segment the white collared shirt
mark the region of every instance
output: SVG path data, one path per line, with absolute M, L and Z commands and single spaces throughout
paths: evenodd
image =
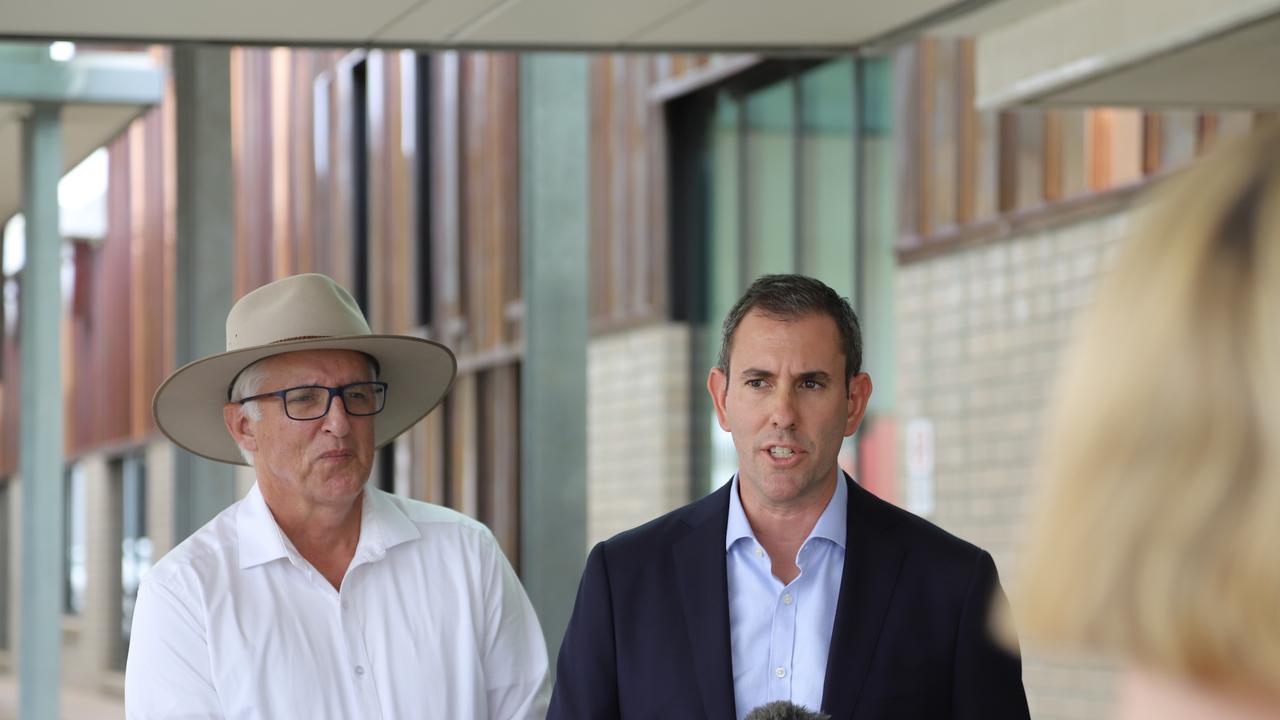
M 451 510 L 367 488 L 362 505 L 362 524 L 356 552 L 338 591 L 300 555 L 280 529 L 255 484 L 246 497 L 228 508 L 162 559 L 143 579 L 136 604 L 126 674 L 126 716 L 131 719 L 348 719 L 437 718 L 444 720 L 543 718 L 549 697 L 548 665 L 543 636 L 533 610 L 517 578 L 487 527 Z
M 784 699 L 818 712 L 824 694 L 827 660 L 844 566 L 847 531 L 848 490 L 842 475 L 837 472 L 835 492 L 794 559 L 801 573 L 786 586 L 772 574 L 772 560 L 754 534 L 739 498 L 739 476 L 733 477 L 726 533 L 726 560 L 732 659 L 736 713 L 739 720 L 758 706 Z

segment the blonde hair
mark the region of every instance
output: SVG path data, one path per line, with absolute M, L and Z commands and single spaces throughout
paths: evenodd
M 1100 287 L 1058 387 L 1042 457 L 1042 491 L 1033 518 L 1014 607 L 1016 622 L 1028 642 L 1100 651 L 1181 677 L 1221 686 L 1280 693 L 1280 127 L 1274 126 L 1222 149 L 1166 183 Z

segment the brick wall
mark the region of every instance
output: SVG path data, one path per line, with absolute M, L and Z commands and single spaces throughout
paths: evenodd
M 899 332 L 900 411 L 903 419 L 928 418 L 934 423 L 936 508 L 930 519 L 947 529 L 993 552 L 1007 589 L 1015 578 L 1025 504 L 1033 488 L 1032 464 L 1048 395 L 1079 310 L 1088 303 L 1099 272 L 1129 227 L 1130 211 L 1121 210 L 901 264 L 897 276 L 897 309 Z M 1102 663 L 1050 661 L 1027 653 L 1024 676 L 1036 720 L 1087 720 L 1108 716 L 1115 674 Z
M 693 389 L 690 382 L 690 332 L 687 326 L 676 324 L 657 324 L 592 338 L 588 350 L 588 507 L 587 536 L 589 546 L 690 501 L 689 458 L 689 394 Z

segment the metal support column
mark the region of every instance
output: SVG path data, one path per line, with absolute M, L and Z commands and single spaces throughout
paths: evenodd
M 175 306 L 176 314 L 176 361 L 179 366 L 193 360 L 225 349 L 225 322 L 234 297 L 234 222 L 232 189 L 230 101 L 230 50 L 224 47 L 179 45 L 174 48 L 173 66 L 176 107 L 177 175 L 176 179 L 177 209 Z M 174 545 L 196 530 L 236 499 L 233 466 L 207 460 L 175 447 L 174 468 Z
M 527 54 L 521 59 L 521 223 L 524 246 L 525 353 L 522 366 L 521 437 L 521 564 L 523 582 L 541 621 L 553 667 L 573 604 L 586 555 L 586 417 L 588 314 L 588 75 L 585 55 Z
M 61 237 L 59 232 L 57 186 L 64 167 L 60 104 L 36 103 L 23 125 L 24 200 L 26 259 L 21 275 L 20 323 L 21 407 L 22 560 L 19 671 L 19 716 L 25 718 L 59 718 L 60 654 L 61 648 L 64 484 L 63 479 L 63 398 L 61 380 Z

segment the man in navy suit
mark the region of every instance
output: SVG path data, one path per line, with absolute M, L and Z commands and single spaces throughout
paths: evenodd
M 753 708 L 781 699 L 828 714 L 835 720 L 946 719 L 1023 720 L 1029 717 L 1018 657 L 993 641 L 989 620 L 993 603 L 1005 602 L 990 554 L 867 493 L 840 471 L 836 459 L 843 439 L 858 429 L 873 386 L 861 369 L 861 340 L 857 320 L 848 302 L 817 280 L 793 274 L 758 278 L 737 303 L 724 323 L 720 356 L 707 381 L 721 427 L 733 435 L 740 467 L 731 482 L 707 497 L 597 545 L 590 553 L 561 651 L 548 719 L 655 718 L 743 719 Z

